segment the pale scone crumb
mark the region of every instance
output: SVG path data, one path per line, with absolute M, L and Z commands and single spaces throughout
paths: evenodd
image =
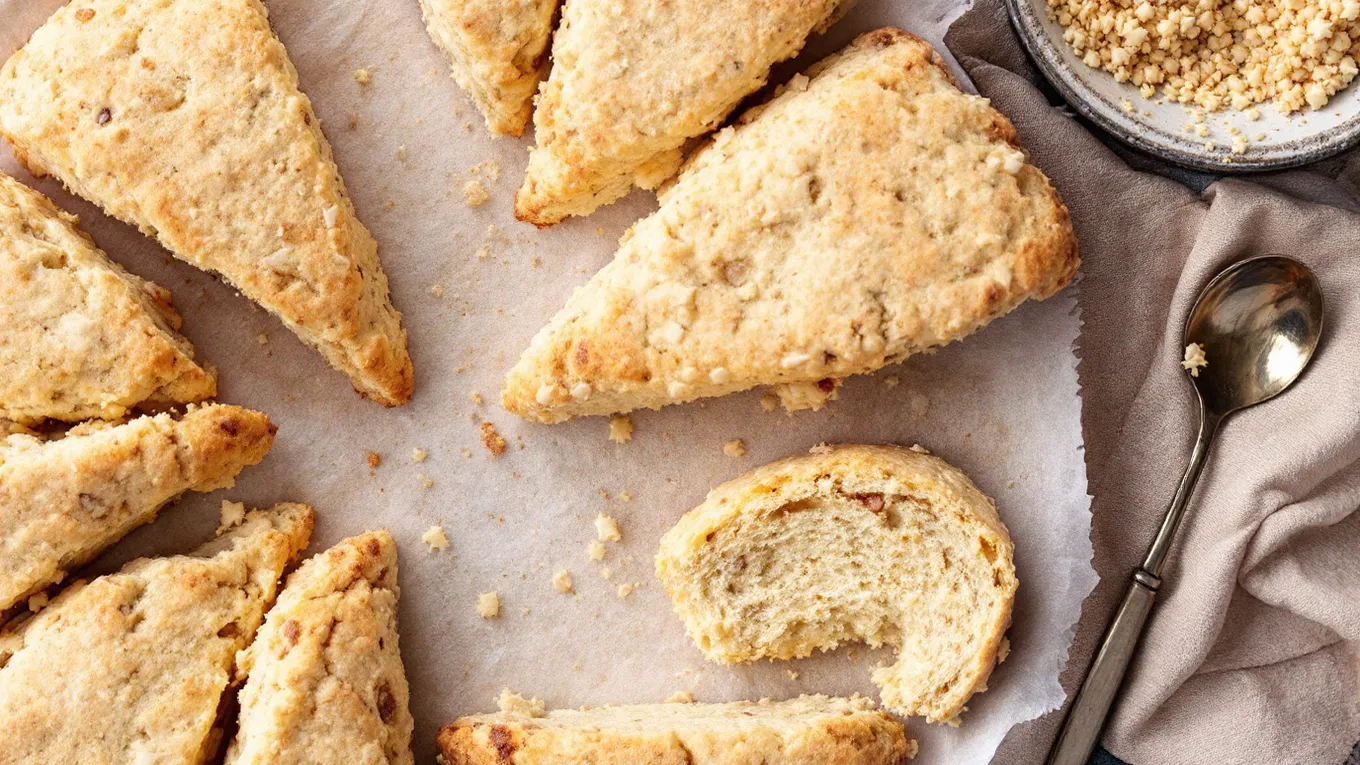
M 741 439 L 735 439 L 725 443 L 722 450 L 725 455 L 731 457 L 741 457 L 746 453 L 746 449 L 744 443 Z
M 489 198 L 489 193 L 481 181 L 476 179 L 473 179 L 466 182 L 463 188 L 463 197 L 466 204 L 470 207 L 478 207 L 485 203 Z
M 773 393 L 765 393 L 760 399 L 760 405 L 762 409 L 767 412 L 773 412 L 779 407 L 779 397 Z
M 239 502 L 233 502 L 224 500 L 221 505 L 220 512 L 220 524 L 216 532 L 217 536 L 242 523 L 245 517 L 246 511 L 244 504 Z
M 618 499 L 623 502 L 629 502 L 632 500 L 632 496 L 630 492 L 626 491 L 621 491 L 618 495 Z
M 620 599 L 624 599 L 630 596 L 635 589 L 637 589 L 638 585 L 633 583 L 624 583 L 617 586 L 617 597 Z
M 799 678 L 799 674 L 797 671 L 789 670 L 787 672 L 788 677 L 791 681 L 795 681 Z
M 498 708 L 501 713 L 535 718 L 545 716 L 546 712 L 544 702 L 537 698 L 525 698 L 507 688 L 503 688 L 496 700 Z
M 900 378 L 895 375 L 890 375 L 884 379 L 885 386 L 890 388 L 895 387 L 900 383 Z
M 616 519 L 603 513 L 599 513 L 594 521 L 597 535 L 597 540 L 601 542 L 608 541 L 618 542 L 621 541 L 621 532 Z
M 449 541 L 444 530 L 441 525 L 431 525 L 421 537 L 422 542 L 429 546 L 432 551 L 441 551 L 449 548 Z
M 613 574 L 613 570 L 608 566 L 607 565 L 599 567 L 599 573 L 600 577 L 606 580 L 612 579 Z
M 633 433 L 633 425 L 629 416 L 625 415 L 619 415 L 611 418 L 609 425 L 609 439 L 613 442 L 622 444 L 630 441 Z
M 37 613 L 47 606 L 49 602 L 49 596 L 44 592 L 40 592 L 30 596 L 27 600 L 27 607 L 30 612 Z
M 406 162 L 409 156 L 408 148 L 404 145 L 399 145 L 396 150 L 396 157 L 399 162 Z
M 257 340 L 258 344 L 262 345 L 266 345 L 269 341 L 267 334 L 261 333 L 257 335 Z
M 430 293 L 434 298 L 438 299 L 443 297 L 446 288 L 440 284 L 431 285 Z
M 412 454 L 412 461 L 418 463 L 424 463 L 428 458 L 428 452 L 422 448 L 414 448 Z
M 600 561 L 604 559 L 606 551 L 604 544 L 598 540 L 592 540 L 587 547 L 586 553 L 589 560 L 594 561 Z
M 490 422 L 482 422 L 479 427 L 481 440 L 485 448 L 494 456 L 501 456 L 506 450 L 507 442 L 497 431 L 494 425 Z
M 561 569 L 554 574 L 552 578 L 552 584 L 555 590 L 564 594 L 571 594 L 574 590 L 574 584 L 572 576 L 567 569 Z
M 471 400 L 475 406 L 483 406 L 484 400 L 481 394 L 477 392 L 473 392 L 471 395 Z
M 428 489 L 433 488 L 434 484 L 433 480 L 424 474 L 423 473 L 418 475 L 418 481 L 423 489 Z
M 1008 637 L 1003 637 L 999 644 L 997 654 L 997 664 L 1003 663 L 1009 656 L 1011 648 Z
M 694 703 L 695 700 L 693 694 L 689 691 L 682 691 L 684 690 L 673 693 L 669 698 L 666 699 L 666 703 Z
M 484 619 L 491 619 L 499 616 L 500 610 L 500 603 L 498 593 L 494 591 L 482 593 L 478 596 L 477 606 L 477 610 L 480 616 Z
M 1181 363 L 1182 368 L 1187 371 L 1193 377 L 1198 377 L 1199 370 L 1207 366 L 1208 364 L 1203 347 L 1197 343 L 1189 343 L 1184 350 L 1184 357 Z
M 366 68 L 359 68 L 354 71 L 353 76 L 354 81 L 362 85 L 368 85 L 371 81 L 371 76 L 369 72 Z

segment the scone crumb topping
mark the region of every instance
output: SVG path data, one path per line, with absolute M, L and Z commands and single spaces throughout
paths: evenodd
M 609 439 L 613 442 L 622 444 L 631 441 L 633 430 L 633 425 L 630 418 L 626 415 L 619 415 L 611 418 L 609 425 Z
M 599 542 L 610 541 L 617 542 L 621 541 L 621 532 L 617 523 L 616 519 L 603 513 L 599 513 L 594 521 L 597 534 L 597 538 Z
M 431 525 L 421 537 L 422 542 L 429 546 L 432 551 L 441 551 L 449 548 L 449 541 L 441 525 Z
M 490 592 L 482 593 L 478 596 L 477 606 L 477 610 L 480 616 L 484 619 L 489 619 L 497 617 L 500 611 L 500 605 L 498 593 L 494 591 Z

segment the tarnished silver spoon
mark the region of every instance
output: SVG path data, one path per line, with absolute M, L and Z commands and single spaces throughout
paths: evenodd
M 1131 586 L 1105 634 L 1097 654 L 1073 702 L 1047 761 L 1048 765 L 1085 765 L 1090 757 L 1141 636 L 1160 584 L 1163 566 L 1218 427 L 1229 414 L 1267 400 L 1283 392 L 1300 376 L 1316 349 L 1323 323 L 1323 299 L 1316 276 L 1305 265 L 1284 256 L 1264 256 L 1241 261 L 1222 271 L 1204 288 L 1191 311 L 1184 334 L 1185 345 L 1197 344 L 1203 352 L 1204 366 L 1193 364 L 1193 353 L 1187 353 L 1188 372 L 1199 402 L 1199 433 L 1188 465 L 1142 566 L 1134 572 Z

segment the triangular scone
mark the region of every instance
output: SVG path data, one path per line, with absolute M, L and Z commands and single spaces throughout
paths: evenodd
M 484 116 L 487 127 L 491 132 L 516 136 L 521 135 L 531 115 L 535 90 L 548 71 L 547 50 L 558 0 L 421 0 L 424 18 L 431 37 L 448 55 L 455 81 L 467 92 Z
M 565 0 L 561 23 L 553 40 L 551 74 L 539 93 L 534 119 L 537 145 L 531 152 L 525 180 L 516 197 L 516 217 L 543 227 L 571 215 L 585 215 L 624 196 L 633 186 L 654 189 L 678 169 L 686 142 L 715 129 L 744 98 L 764 85 L 772 65 L 797 54 L 810 34 L 824 30 L 843 14 L 854 0 L 757 0 L 737 3 L 681 2 L 656 3 L 649 0 Z
M 0 133 L 13 145 L 16 156 L 36 174 L 51 174 L 116 217 L 135 225 L 183 260 L 223 275 L 235 288 L 273 313 L 350 378 L 356 390 L 386 405 L 403 404 L 412 392 L 412 370 L 399 315 L 392 305 L 374 240 L 355 215 L 326 140 L 282 44 L 271 32 L 264 6 L 257 0 L 174 2 L 167 0 L 76 0 L 60 8 L 0 70 Z
M 216 395 L 215 370 L 195 363 L 193 346 L 177 332 L 181 320 L 170 304 L 170 292 L 125 270 L 108 258 L 78 226 L 76 217 L 63 212 L 45 197 L 0 172 L 0 327 L 0 418 L 31 425 L 48 418 L 72 422 L 93 418 L 120 418 L 139 405 L 152 407 L 198 402 Z
M 870 372 L 920 351 L 961 338 L 1029 298 L 1044 299 L 1068 283 L 1079 261 L 1067 210 L 1042 172 L 1027 163 L 1011 124 L 984 99 L 959 92 L 927 43 L 897 30 L 883 29 L 859 37 L 847 50 L 820 63 L 765 105 L 753 109 L 696 155 L 661 197 L 661 208 L 626 232 L 614 260 L 571 296 L 566 306 L 537 336 L 509 375 L 502 401 L 511 412 L 543 422 L 664 405 L 769 385 L 780 386 L 788 405 L 819 406 L 843 377 Z
M 230 765 L 303 765 L 307 763 L 414 763 L 410 743 L 414 723 L 409 710 L 409 692 L 398 645 L 397 618 L 397 552 L 395 542 L 385 530 L 354 536 L 303 563 L 288 579 L 255 642 L 238 656 L 239 671 L 249 676 L 240 694 L 240 726 L 224 762 Z
M 247 514 L 243 524 L 189 555 L 135 560 L 116 573 L 71 586 L 35 616 L 0 634 L 0 756 L 7 765 L 162 763 L 201 763 L 211 758 L 222 740 L 218 717 L 233 676 L 234 657 L 250 643 L 276 593 L 280 575 L 307 544 L 313 523 L 313 511 L 304 505 L 288 504 Z
M 0 612 L 61 579 L 72 568 L 87 561 L 137 527 L 152 521 L 162 505 L 187 490 L 206 491 L 230 486 L 243 467 L 258 463 L 271 447 L 275 429 L 265 414 L 233 406 L 211 405 L 193 408 L 177 420 L 170 414 L 142 417 L 120 425 L 92 422 L 74 428 L 61 438 L 49 441 L 19 433 L 0 440 L 0 602 Z

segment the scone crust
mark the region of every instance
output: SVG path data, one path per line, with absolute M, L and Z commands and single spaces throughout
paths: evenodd
M 932 722 L 950 721 L 960 714 L 971 695 L 985 689 L 1010 623 L 1017 582 L 1012 561 L 1014 546 L 992 500 L 980 491 L 961 471 L 937 457 L 894 445 L 842 445 L 820 448 L 813 453 L 793 456 L 765 465 L 714 488 L 700 505 L 684 515 L 662 538 L 656 561 L 656 572 L 686 630 L 709 659 L 724 664 L 770 658 L 788 659 L 808 655 L 824 646 L 804 646 L 789 655 L 770 656 L 763 648 L 729 641 L 702 596 L 688 585 L 695 572 L 691 564 L 715 535 L 724 530 L 758 522 L 761 517 L 814 496 L 827 484 L 848 495 L 930 495 L 938 508 L 950 508 L 963 514 L 952 521 L 964 527 L 971 538 L 984 541 L 994 556 L 995 585 L 1000 596 L 998 607 L 988 614 L 956 679 L 942 699 L 908 698 L 894 680 L 894 667 L 877 669 L 873 680 L 881 686 L 883 706 L 901 715 L 924 715 Z
M 216 375 L 212 367 L 195 363 L 193 346 L 177 332 L 180 322 L 166 289 L 133 275 L 109 259 L 79 227 L 77 218 L 60 210 L 46 197 L 0 172 L 0 325 L 6 329 L 0 337 L 0 418 L 31 426 L 48 418 L 74 423 L 89 418 L 118 419 L 137 406 L 152 407 L 199 402 L 216 395 Z
M 110 214 L 141 229 L 183 260 L 223 275 L 235 288 L 273 313 L 351 379 L 357 391 L 387 406 L 405 403 L 412 391 L 412 371 L 399 314 L 392 306 L 374 240 L 356 216 L 320 126 L 284 48 L 270 28 L 265 7 L 257 0 L 76 0 L 59 9 L 0 70 L 0 130 L 21 162 L 37 175 L 51 174 Z
M 455 81 L 467 92 L 483 115 L 488 131 L 519 137 L 528 123 L 533 109 L 533 98 L 540 82 L 548 73 L 548 47 L 558 0 L 421 0 L 423 16 L 431 37 L 448 56 Z
M 152 521 L 163 504 L 187 490 L 206 491 L 229 486 L 244 467 L 260 462 L 271 446 L 276 429 L 265 414 L 239 407 L 215 404 L 193 407 L 178 419 L 172 414 L 144 416 L 123 424 L 93 423 L 77 426 L 60 439 L 45 441 L 36 435 L 14 434 L 0 440 L 0 527 L 6 531 L 0 539 L 0 614 L 41 589 L 60 581 L 71 568 L 86 562 L 136 528 Z
M 307 544 L 314 516 L 307 506 L 284 504 L 267 511 L 252 511 L 238 528 L 189 555 L 135 560 L 116 573 L 68 587 L 39 614 L 0 631 L 0 735 L 7 765 L 49 765 L 56 763 L 119 765 L 130 762 L 203 763 L 213 757 L 220 741 L 218 714 L 231 681 L 235 653 L 250 642 L 276 592 L 281 574 Z
M 958 340 L 1029 299 L 1045 299 L 1070 281 L 1079 261 L 1068 212 L 1042 172 L 1026 162 L 1011 123 L 983 99 L 960 92 L 929 45 L 899 30 L 882 29 L 861 36 L 844 51 L 814 66 L 811 81 L 797 78 L 769 102 L 753 109 L 696 154 L 662 195 L 660 209 L 625 232 L 614 260 L 575 293 L 532 343 L 508 376 L 501 400 L 509 411 L 542 423 L 660 406 L 765 386 L 799 386 L 820 395 L 801 396 L 813 407 L 825 401 L 845 376 L 868 373 L 924 350 Z
M 476 715 L 462 718 L 441 729 L 437 742 L 446 765 L 629 765 L 644 763 L 663 765 L 740 765 L 759 762 L 768 765 L 899 765 L 915 754 L 915 742 L 908 740 L 901 724 L 862 698 L 849 699 L 820 696 L 803 696 L 783 702 L 740 702 L 686 705 L 712 716 L 704 728 L 679 722 L 669 729 L 632 730 L 603 724 L 590 710 L 554 710 L 545 719 L 507 713 Z M 643 720 L 667 715 L 679 705 L 652 704 L 609 708 L 608 712 Z M 768 722 L 751 720 L 752 711 L 776 711 L 784 718 Z
M 534 119 L 537 145 L 531 152 L 526 178 L 516 197 L 516 217 L 539 226 L 551 225 L 570 215 L 585 215 L 625 195 L 634 186 L 652 190 L 678 170 L 686 142 L 715 129 L 744 98 L 764 85 L 772 65 L 797 54 L 810 34 L 825 29 L 849 8 L 853 0 L 761 0 L 732 4 L 674 2 L 659 4 L 642 0 L 566 0 L 553 44 L 552 72 L 539 93 Z
M 240 727 L 224 761 L 229 765 L 299 765 L 322 762 L 369 763 L 399 765 L 413 762 L 410 741 L 414 723 L 409 711 L 409 691 L 399 651 L 397 627 L 397 546 L 386 530 L 351 537 L 303 563 L 289 578 L 255 641 L 238 656 L 239 673 L 249 676 L 240 694 Z

